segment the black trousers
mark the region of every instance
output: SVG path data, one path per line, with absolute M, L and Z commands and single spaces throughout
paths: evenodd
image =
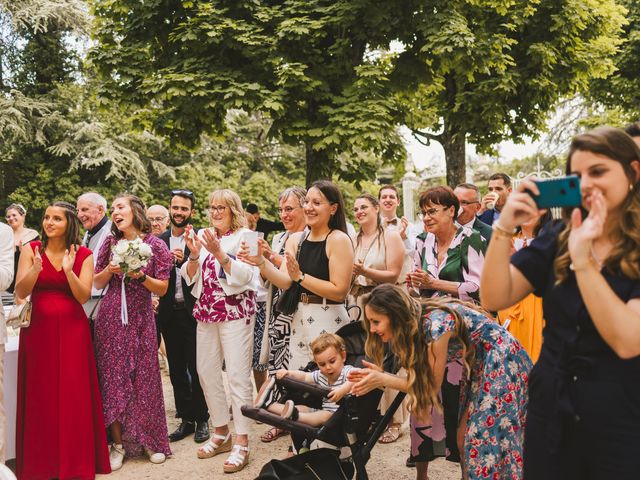
M 206 421 L 209 417 L 207 406 L 199 380 L 196 365 L 196 330 L 197 322 L 186 308 L 175 309 L 162 311 L 159 320 L 165 344 L 170 373 L 170 378 L 174 393 L 177 416 L 184 421 Z
M 625 383 L 609 377 L 603 378 L 596 375 L 579 375 L 565 382 L 574 412 L 573 416 L 565 415 L 555 418 L 552 413 L 558 404 L 558 381 L 551 370 L 536 365 L 530 376 L 529 387 L 530 397 L 525 428 L 524 457 L 524 479 L 529 480 L 638 480 L 640 476 L 640 389 L 635 384 L 637 378 L 631 378 Z M 550 448 L 555 437 L 557 442 L 555 448 Z M 556 432 L 557 437 L 549 434 Z

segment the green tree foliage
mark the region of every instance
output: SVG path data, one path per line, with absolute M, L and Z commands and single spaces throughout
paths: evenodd
M 628 22 L 624 27 L 624 32 L 622 36 L 625 40 L 622 46 L 614 58 L 616 70 L 612 75 L 602 79 L 595 79 L 592 83 L 587 98 L 607 108 L 609 113 L 600 113 L 608 119 L 609 123 L 619 122 L 623 124 L 632 121 L 640 121 L 640 3 L 635 0 L 619 0 L 617 1 L 627 9 L 627 18 Z
M 406 29 L 408 36 L 400 39 L 409 46 L 400 56 L 396 73 L 408 83 L 408 93 L 403 99 L 407 106 L 407 123 L 422 142 L 436 141 L 442 144 L 447 158 L 447 183 L 454 184 L 465 178 L 465 142 L 474 143 L 479 152 L 492 153 L 495 144 L 506 139 L 520 141 L 526 136 L 535 137 L 544 127 L 550 111 L 559 99 L 586 90 L 593 79 L 607 77 L 613 70 L 612 58 L 620 42 L 621 27 L 624 23 L 624 11 L 612 0 L 452 0 L 445 2 L 430 2 Z
M 305 151 L 306 181 L 336 173 L 342 178 L 355 181 L 372 176 L 383 160 L 397 160 L 403 157 L 402 144 L 394 129 L 398 118 L 389 77 L 392 65 L 387 56 L 372 54 L 371 49 L 389 44 L 406 25 L 402 23 L 416 2 L 396 1 L 329 2 L 318 0 L 300 0 L 256 2 L 230 0 L 198 2 L 175 0 L 158 3 L 129 0 L 93 1 L 99 46 L 93 50 L 92 58 L 104 82 L 103 96 L 108 101 L 115 99 L 134 104 L 138 109 L 137 122 L 169 137 L 177 144 L 196 144 L 202 131 L 216 136 L 225 131 L 226 113 L 230 108 L 264 112 L 273 120 L 269 135 L 293 145 L 301 144 Z
M 299 0 L 256 2 L 222 0 L 201 2 L 170 0 L 160 3 L 126 0 L 94 1 L 99 46 L 92 55 L 105 83 L 104 98 L 132 102 L 139 109 L 138 122 L 172 138 L 177 143 L 194 144 L 202 131 L 217 134 L 224 131 L 225 112 L 232 107 L 265 112 L 273 118 L 271 133 L 292 144 L 301 143 L 305 149 L 307 180 L 336 172 L 345 179 L 367 178 L 378 166 L 371 159 L 398 158 L 400 149 L 394 126 L 404 120 L 424 141 L 435 140 L 443 144 L 448 162 L 448 182 L 454 183 L 465 178 L 465 141 L 475 143 L 480 151 L 490 151 L 494 144 L 509 137 L 517 141 L 542 129 L 550 109 L 562 97 L 585 90 L 590 80 L 611 74 L 624 13 L 612 0 L 485 0 L 343 1 Z M 400 41 L 401 54 L 381 54 L 392 50 L 393 41 Z
M 160 176 L 152 179 L 151 186 L 147 193 L 142 196 L 149 202 L 167 204 L 170 198 L 170 190 L 174 188 L 188 188 L 195 193 L 197 201 L 198 221 L 205 225 L 208 195 L 214 190 L 222 188 L 231 188 L 239 194 L 244 203 L 257 203 L 268 218 L 277 218 L 277 194 L 291 185 L 304 185 L 304 167 L 300 160 L 305 155 L 302 148 L 288 146 L 268 137 L 267 133 L 270 127 L 270 122 L 259 114 L 250 115 L 241 111 L 234 110 L 229 113 L 225 121 L 229 128 L 225 136 L 214 139 L 203 135 L 201 144 L 190 156 L 188 162 L 175 169 L 175 177 L 171 182 Z

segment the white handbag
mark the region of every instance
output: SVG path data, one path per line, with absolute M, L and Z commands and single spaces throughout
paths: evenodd
M 6 320 L 6 325 L 15 329 L 20 328 L 25 328 L 30 325 L 32 309 L 32 304 L 29 297 L 24 303 L 20 304 L 14 304 L 11 309 Z

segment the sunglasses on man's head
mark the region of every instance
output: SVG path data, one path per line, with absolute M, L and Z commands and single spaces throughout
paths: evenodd
M 177 195 L 181 196 L 185 196 L 193 200 L 194 198 L 194 194 L 192 191 L 185 189 L 175 189 L 171 191 L 171 195 L 173 196 Z

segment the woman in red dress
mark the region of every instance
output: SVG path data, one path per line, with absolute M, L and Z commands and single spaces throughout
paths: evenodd
M 90 298 L 93 272 L 93 262 L 91 250 L 80 246 L 80 223 L 71 204 L 56 201 L 47 208 L 42 223 L 42 242 L 34 242 L 22 251 L 17 274 L 16 294 L 22 298 L 31 295 L 33 307 L 30 326 L 21 330 L 18 359 L 18 379 L 16 432 L 17 475 L 20 480 L 79 479 L 93 479 L 96 473 L 110 473 L 110 467 L 94 355 L 87 318 L 81 305 Z

